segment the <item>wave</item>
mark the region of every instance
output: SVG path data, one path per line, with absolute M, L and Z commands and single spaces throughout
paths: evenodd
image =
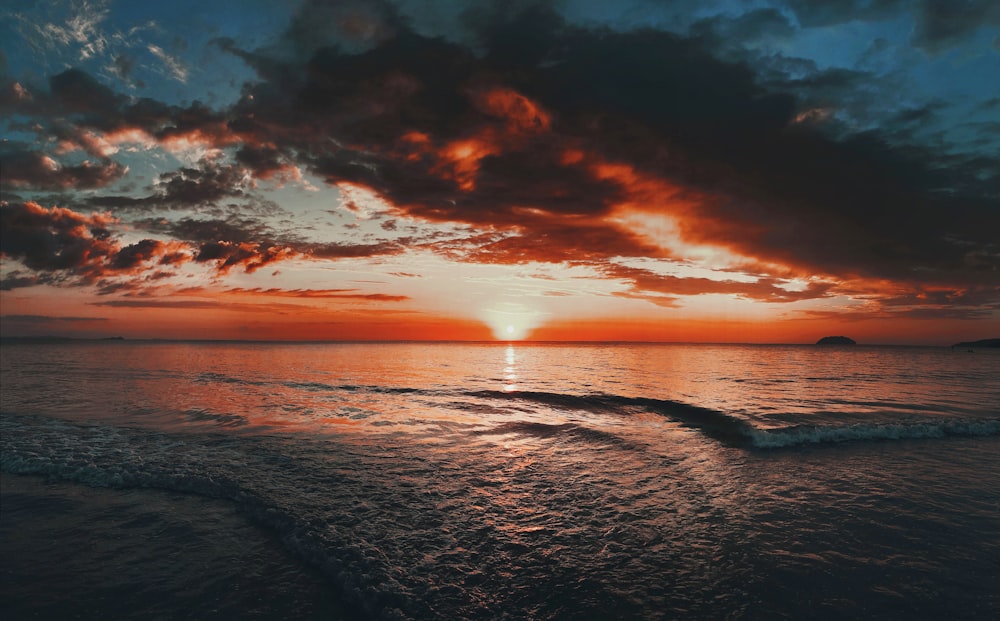
M 576 395 L 535 391 L 508 392 L 485 390 L 465 393 L 469 396 L 503 400 L 524 400 L 545 405 L 592 412 L 604 412 L 625 413 L 638 409 L 654 412 L 672 419 L 687 427 L 695 428 L 710 437 L 732 446 L 745 447 L 751 445 L 753 428 L 748 421 L 711 409 L 676 401 L 604 394 Z
M 229 414 L 217 413 L 204 408 L 192 408 L 183 412 L 184 416 L 189 420 L 197 422 L 210 422 L 225 427 L 235 427 L 244 426 L 249 424 L 249 420 L 244 416 L 236 414 Z
M 931 420 L 927 419 L 843 425 L 799 425 L 777 428 L 756 427 L 751 421 L 724 412 L 677 401 L 603 394 L 577 395 L 534 391 L 514 392 L 490 391 L 473 391 L 465 394 L 469 396 L 501 400 L 524 400 L 549 406 L 585 411 L 625 414 L 637 408 L 669 418 L 727 445 L 740 448 L 775 449 L 815 444 L 838 443 L 852 441 L 873 441 L 940 438 L 958 436 L 1000 436 L 1000 418 Z
M 840 426 L 818 426 L 802 425 L 773 429 L 751 429 L 749 439 L 754 447 L 768 449 L 790 447 L 812 444 L 835 443 L 854 441 L 871 441 L 917 439 L 929 439 L 959 436 L 993 436 L 1000 435 L 1000 419 L 959 419 L 944 421 L 914 421 L 893 423 L 859 424 Z
M 214 372 L 202 372 L 197 375 L 194 382 L 208 384 L 212 383 L 233 384 L 243 386 L 278 386 L 311 392 L 348 392 L 388 394 L 435 393 L 438 391 L 417 388 L 390 386 L 350 384 L 330 384 L 322 382 L 310 381 L 267 380 L 236 377 Z
M 611 433 L 589 428 L 572 423 L 555 424 L 521 421 L 514 421 L 486 430 L 474 432 L 478 435 L 486 436 L 511 434 L 525 436 L 533 436 L 546 439 L 565 437 L 578 441 L 598 446 L 619 446 L 628 444 L 625 440 Z

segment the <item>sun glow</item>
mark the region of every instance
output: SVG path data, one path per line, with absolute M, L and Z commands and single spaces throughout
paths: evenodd
M 529 309 L 518 303 L 506 303 L 501 305 L 502 310 L 498 308 L 486 309 L 482 312 L 483 319 L 490 327 L 496 340 L 511 341 L 523 340 L 528 337 L 533 330 L 541 323 L 544 313 Z
M 529 330 L 525 327 L 512 324 L 507 324 L 497 336 L 499 339 L 508 341 L 517 340 L 521 340 L 527 336 Z M 497 331 L 495 328 L 494 330 L 495 334 Z

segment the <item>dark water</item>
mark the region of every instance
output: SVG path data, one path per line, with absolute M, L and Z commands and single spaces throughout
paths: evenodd
M 306 567 L 281 546 L 273 534 L 251 523 L 233 503 L 194 495 L 155 490 L 93 488 L 31 476 L 0 474 L 0 536 L 3 552 L 0 561 L 0 617 L 7 619 L 117 619 L 121 618 L 202 619 L 344 619 L 346 615 L 321 573 Z
M 343 344 L 339 345 L 78 343 L 2 347 L 3 572 L 3 606 L 25 618 L 86 602 L 111 616 L 176 618 L 170 611 L 194 610 L 207 617 L 311 618 L 1000 619 L 1000 356 L 927 348 L 834 348 L 758 346 Z

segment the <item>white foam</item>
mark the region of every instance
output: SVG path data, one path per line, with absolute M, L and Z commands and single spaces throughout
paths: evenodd
M 929 421 L 874 424 L 857 424 L 842 426 L 798 426 L 768 430 L 752 428 L 745 431 L 754 446 L 758 448 L 778 448 L 809 444 L 832 443 L 851 441 L 921 439 L 940 438 L 950 436 L 985 436 L 1000 435 L 1000 419 L 975 419 L 969 420 Z

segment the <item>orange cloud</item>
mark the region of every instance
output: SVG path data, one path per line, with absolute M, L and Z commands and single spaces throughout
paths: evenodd
M 473 101 L 477 108 L 487 114 L 507 121 L 508 132 L 540 132 L 549 130 L 551 123 L 550 115 L 537 103 L 512 89 L 500 87 L 495 87 L 475 92 L 473 96 Z
M 438 152 L 438 164 L 430 171 L 448 179 L 453 180 L 463 192 L 472 192 L 476 187 L 476 177 L 480 168 L 480 161 L 485 157 L 500 153 L 501 149 L 499 145 L 489 140 L 489 132 L 485 132 L 478 137 L 454 141 L 447 144 Z

